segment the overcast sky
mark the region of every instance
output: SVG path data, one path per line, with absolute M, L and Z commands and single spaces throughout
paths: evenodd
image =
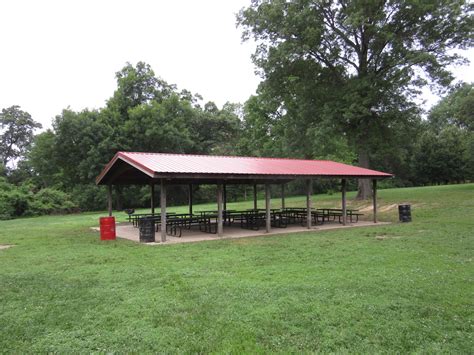
M 0 8 L 0 109 L 18 104 L 46 127 L 50 126 L 51 119 L 69 105 L 74 110 L 103 107 L 116 87 L 115 74 L 128 62 L 143 61 L 151 65 L 156 74 L 168 82 L 202 95 L 205 101 L 214 101 L 220 106 L 227 101 L 243 102 L 254 93 L 259 81 L 250 58 L 254 48 L 252 44 L 241 42 L 241 30 L 236 28 L 235 14 L 243 7 L 249 4 L 250 0 L 80 0 L 1 0 Z M 457 77 L 465 81 L 474 81 L 474 71 L 471 67 L 457 68 L 455 72 Z M 433 96 L 425 94 L 430 103 L 436 101 Z M 470 51 L 469 57 L 474 59 L 474 51 Z

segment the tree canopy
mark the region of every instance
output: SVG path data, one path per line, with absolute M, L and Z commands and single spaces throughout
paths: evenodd
M 309 139 L 313 136 L 307 131 L 329 130 L 341 133 L 358 156 L 359 166 L 371 167 L 370 161 L 382 144 L 390 144 L 397 135 L 393 127 L 411 125 L 420 112 L 412 99 L 419 93 L 419 88 L 430 83 L 444 88 L 453 80 L 447 65 L 464 62 L 463 58 L 452 50 L 472 46 L 473 30 L 472 4 L 462 1 L 390 1 L 372 0 L 366 1 L 254 0 L 249 7 L 241 10 L 238 16 L 238 23 L 243 30 L 243 39 L 255 38 L 258 46 L 253 58 L 260 71 L 262 78 L 259 94 L 271 103 L 273 113 L 272 126 L 278 125 L 278 121 L 285 121 L 285 127 L 296 127 L 294 137 Z M 364 199 L 371 193 L 368 184 L 361 181 L 359 188 L 359 196 Z M 310 144 L 306 144 L 304 155 L 312 155 Z
M 187 90 L 180 91 L 173 85 L 156 76 L 148 64 L 140 62 L 134 66 L 129 63 L 116 74 L 117 88 L 105 106 L 97 110 L 84 110 L 77 112 L 67 109 L 53 119 L 53 129 L 42 133 L 35 138 L 34 145 L 28 157 L 36 183 L 43 187 L 50 187 L 54 186 L 71 193 L 78 204 L 87 209 L 97 209 L 103 205 L 99 188 L 93 185 L 94 179 L 117 151 L 153 151 L 183 153 L 218 154 L 231 154 L 238 143 L 241 122 L 238 116 L 241 106 L 228 103 L 220 110 L 212 101 L 202 104 L 200 95 L 193 95 Z M 139 187 L 129 189 L 116 188 L 116 205 L 139 205 L 147 193 L 135 193 Z
M 21 108 L 15 105 L 1 110 L 0 117 L 0 155 L 4 168 L 7 167 L 7 164 L 12 161 L 23 156 L 33 140 L 34 130 L 42 127 L 41 124 L 33 120 L 30 114 L 20 109 Z

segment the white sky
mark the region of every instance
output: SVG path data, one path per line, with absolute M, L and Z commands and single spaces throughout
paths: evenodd
M 0 0 L 0 109 L 15 105 L 19 105 L 47 128 L 53 117 L 69 106 L 74 110 L 102 107 L 116 88 L 115 73 L 121 69 L 127 61 L 133 63 L 143 61 L 151 65 L 156 74 L 168 82 L 202 95 L 205 101 L 214 101 L 219 107 L 227 101 L 243 103 L 256 90 L 259 80 L 255 75 L 250 57 L 255 47 L 250 43 L 241 43 L 241 30 L 236 27 L 235 14 L 243 7 L 249 4 L 251 0 L 57 0 Z M 472 66 L 455 69 L 456 76 L 465 81 L 474 81 Z M 424 95 L 431 105 L 437 99 L 428 93 Z M 469 57 L 474 59 L 474 50 L 470 50 Z

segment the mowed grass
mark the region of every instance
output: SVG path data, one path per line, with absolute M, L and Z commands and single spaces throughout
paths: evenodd
M 98 214 L 41 217 L 0 222 L 0 244 L 15 244 L 12 248 L 0 251 L 0 348 L 2 352 L 231 352 L 235 353 L 298 352 L 423 352 L 472 353 L 474 320 L 474 184 L 433 187 L 379 190 L 381 208 L 403 202 L 413 204 L 413 222 L 371 227 L 152 247 L 123 240 L 102 243 L 90 227 L 98 224 Z M 315 206 L 338 206 L 340 195 L 314 197 Z M 388 209 L 380 215 L 382 220 L 397 221 L 397 210 Z M 304 197 L 287 198 L 287 205 L 304 205 Z M 251 202 L 228 205 L 239 208 L 251 206 Z M 363 207 L 369 203 L 350 202 L 352 206 Z M 208 204 L 195 209 L 216 208 Z

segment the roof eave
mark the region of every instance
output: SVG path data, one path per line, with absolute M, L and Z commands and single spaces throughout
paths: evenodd
M 156 175 L 154 171 L 139 163 L 133 159 L 126 156 L 121 152 L 117 152 L 112 159 L 97 177 L 96 180 L 96 185 L 100 185 L 102 181 L 107 174 L 114 165 L 119 159 L 125 162 L 140 171 L 152 178 Z

